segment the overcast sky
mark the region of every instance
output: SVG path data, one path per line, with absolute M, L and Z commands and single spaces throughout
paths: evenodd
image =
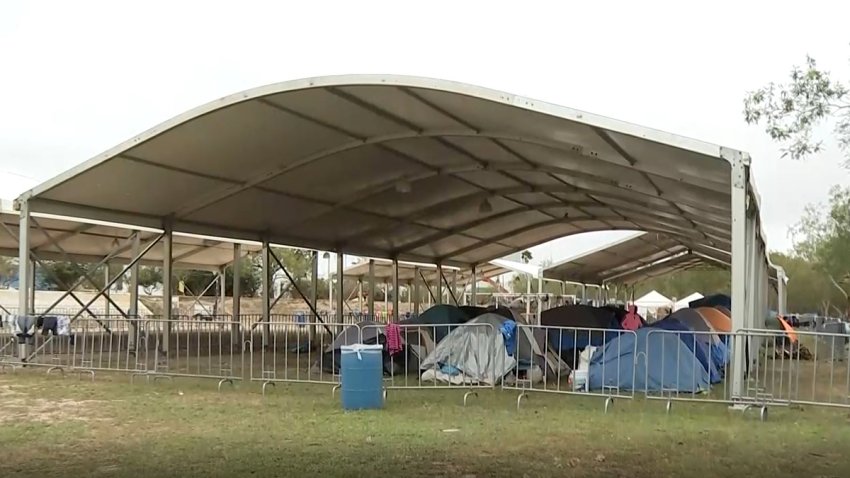
M 389 73 L 427 76 L 461 81 L 511 92 L 748 151 L 752 155 L 770 249 L 787 249 L 792 244 L 787 232 L 807 203 L 825 200 L 830 185 L 850 181 L 850 173 L 840 167 L 841 156 L 831 141 L 825 153 L 804 163 L 780 158 L 779 148 L 757 127 L 746 126 L 741 115 L 744 92 L 786 77 L 791 65 L 802 63 L 807 53 L 843 78 L 850 78 L 850 37 L 847 26 L 850 2 L 717 1 L 696 3 L 676 1 L 515 2 L 481 1 L 380 2 L 122 1 L 33 1 L 1 0 L 0 15 L 0 90 L 3 94 L 0 123 L 0 196 L 9 198 L 176 114 L 224 95 L 265 84 L 308 76 L 355 73 Z M 597 237 L 567 240 L 534 249 L 536 260 L 557 259 L 600 244 Z M 605 241 L 617 237 L 605 232 Z

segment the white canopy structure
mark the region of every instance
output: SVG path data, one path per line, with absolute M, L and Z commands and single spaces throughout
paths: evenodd
M 228 96 L 175 117 L 22 194 L 15 203 L 25 227 L 20 227 L 21 280 L 29 280 L 27 260 L 34 241 L 29 232 L 32 213 L 53 214 L 162 230 L 164 287 L 170 287 L 175 232 L 262 242 L 265 267 L 271 264 L 269 243 L 336 251 L 340 271 L 344 253 L 475 269 L 487 262 L 560 237 L 596 230 L 639 230 L 664 234 L 689 244 L 724 250 L 731 257 L 734 327 L 753 327 L 767 311 L 768 262 L 759 205 L 747 153 L 540 101 L 461 83 L 417 77 L 348 75 L 305 79 L 269 85 Z M 743 391 L 744 348 L 736 352 L 733 390 Z M 24 286 L 19 298 L 22 310 L 28 310 L 28 294 Z M 267 279 L 262 297 L 269 297 Z M 336 297 L 342 311 L 342 291 Z
M 644 317 L 653 316 L 657 316 L 657 311 L 661 309 L 672 309 L 673 305 L 673 301 L 657 291 L 653 289 L 652 291 L 639 298 L 634 301 L 634 304 L 637 308 L 640 315 Z
M 689 307 L 690 302 L 700 299 L 704 297 L 701 293 L 697 292 L 693 292 L 685 297 L 676 301 L 673 305 L 673 311 L 675 311 Z

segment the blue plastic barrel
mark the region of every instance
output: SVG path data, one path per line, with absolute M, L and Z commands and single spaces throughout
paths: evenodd
M 355 344 L 341 347 L 341 398 L 343 409 L 348 410 L 379 409 L 383 407 L 383 370 L 382 345 Z

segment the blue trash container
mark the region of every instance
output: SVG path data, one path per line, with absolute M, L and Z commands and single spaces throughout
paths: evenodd
M 383 347 L 379 345 L 356 344 L 341 347 L 341 398 L 343 409 L 348 410 L 379 409 L 383 407 Z

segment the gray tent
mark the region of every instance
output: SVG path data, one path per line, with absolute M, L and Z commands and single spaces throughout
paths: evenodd
M 514 376 L 521 371 L 531 379 L 541 380 L 547 363 L 552 371 L 559 373 L 568 369 L 556 356 L 544 357 L 545 343 L 527 328 L 516 328 L 516 344 L 512 355 L 508 354 L 501 327 L 508 320 L 502 315 L 488 313 L 480 316 L 455 329 L 437 344 L 436 348 L 422 362 L 422 381 L 438 381 L 456 384 L 479 384 L 494 385 L 513 372 Z

